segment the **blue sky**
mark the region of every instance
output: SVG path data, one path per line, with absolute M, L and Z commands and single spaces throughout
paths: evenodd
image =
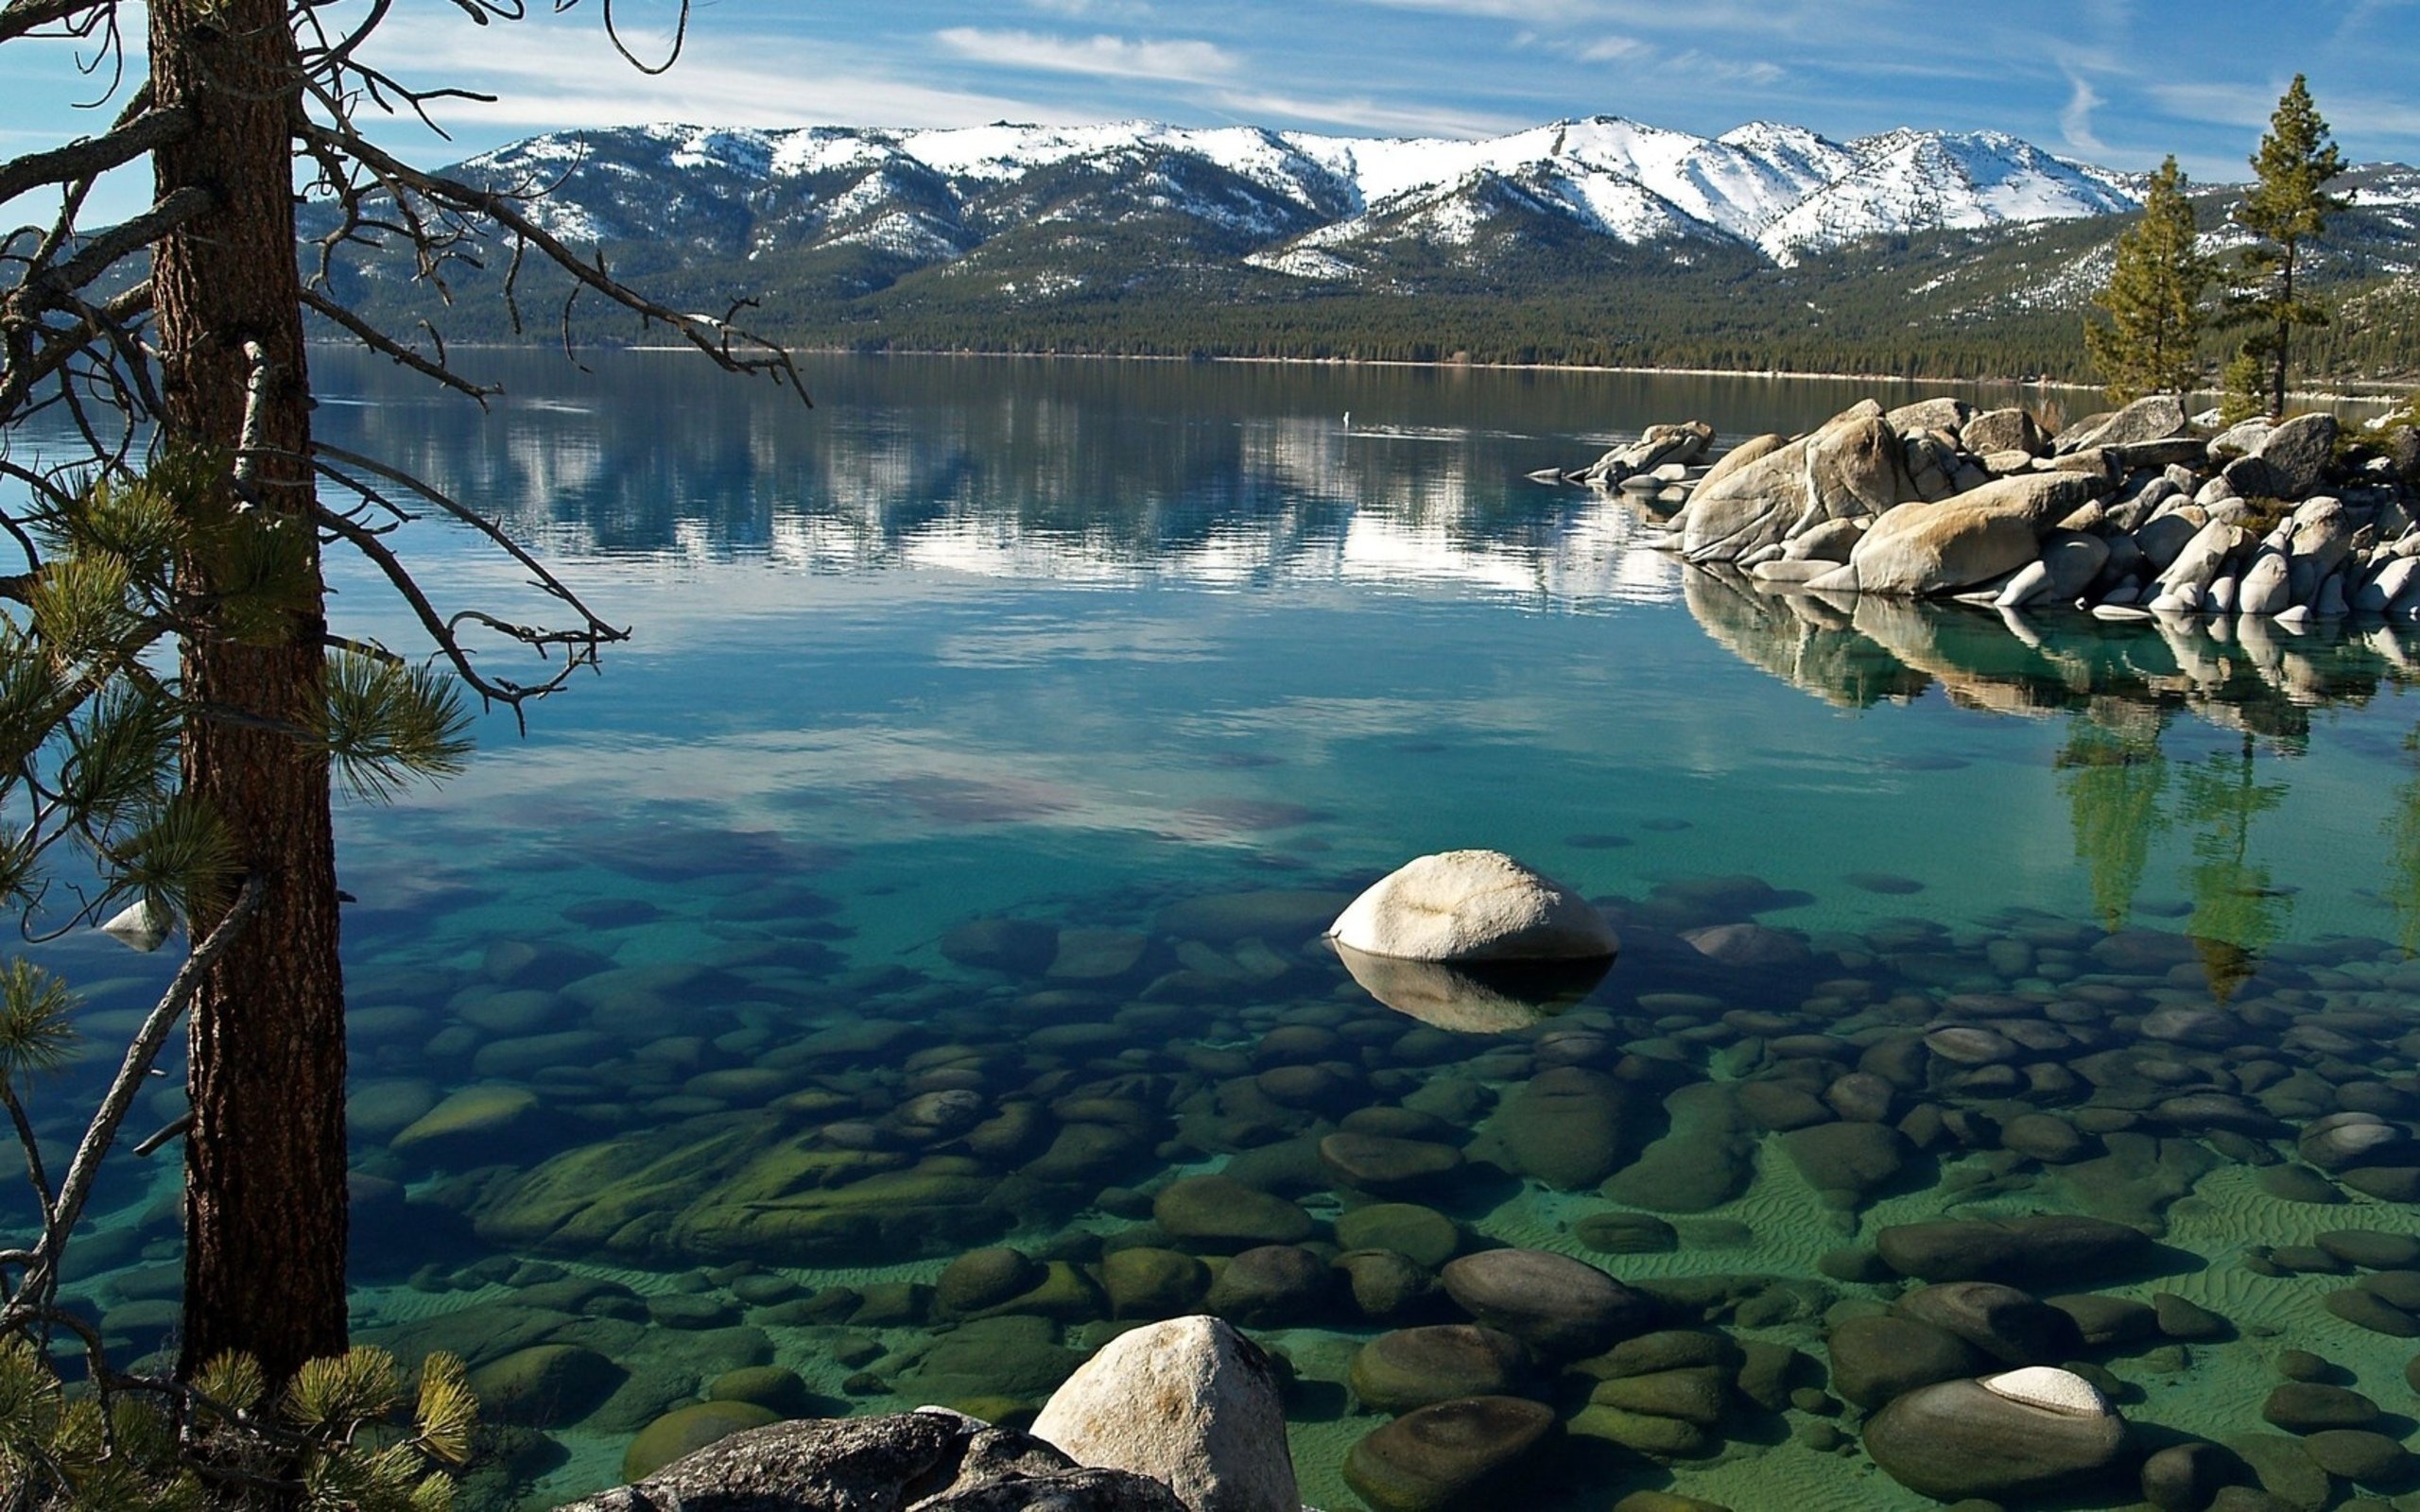
M 1895 127 L 2007 130 L 2066 155 L 2142 170 L 2172 151 L 2196 180 L 2238 180 L 2281 90 L 2302 71 L 2348 159 L 2420 161 L 2420 0 L 2038 0 L 2023 5 L 1879 0 L 702 0 L 680 64 L 660 77 L 635 72 L 603 40 L 598 0 L 514 24 L 476 26 L 450 0 L 400 0 L 372 56 L 410 81 L 479 88 L 499 99 L 442 106 L 451 144 L 402 124 L 385 135 L 424 161 L 442 162 L 550 128 L 668 120 L 743 125 L 961 125 L 1006 119 L 1064 123 L 1141 117 L 1189 125 L 1244 123 L 1354 134 L 1483 135 L 1569 116 L 1608 113 L 1709 135 L 1752 119 L 1786 120 L 1840 139 Z M 98 129 L 100 119 L 73 106 L 100 93 L 66 43 L 18 43 L 0 56 L 0 157 Z M 668 0 L 616 0 L 635 51 L 660 46 Z M 133 204 L 140 183 L 113 186 L 111 202 Z

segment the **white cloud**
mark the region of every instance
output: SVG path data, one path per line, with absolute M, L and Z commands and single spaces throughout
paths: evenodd
M 1669 60 L 1659 66 L 1669 74 L 1702 82 L 1765 87 L 1778 83 L 1788 77 L 1788 69 L 1768 60 L 1745 60 L 1716 56 L 1693 49 Z
M 1145 0 L 1026 0 L 1027 7 L 1035 11 L 1072 20 L 1099 22 L 1104 21 L 1133 22 L 1151 18 L 1155 13 L 1154 8 Z
M 1641 58 L 1651 53 L 1651 45 L 1639 38 L 1624 35 L 1611 35 L 1603 38 L 1584 47 L 1578 55 L 1581 60 L 1592 62 Z
M 1067 38 L 1020 30 L 996 30 L 973 27 L 949 27 L 934 34 L 936 40 L 954 54 L 990 65 L 1102 77 L 1207 83 L 1232 77 L 1241 65 L 1236 56 L 1210 43 L 1187 40 L 1133 40 L 1103 34 L 1083 38 Z
M 1391 104 L 1365 97 L 1324 96 L 1306 98 L 1264 93 L 1226 93 L 1218 97 L 1218 105 L 1252 125 L 1284 119 L 1302 120 L 1356 130 L 1421 136 L 1475 138 L 1500 135 L 1537 124 L 1531 120 L 1461 112 L 1445 108 Z
M 493 101 L 443 100 L 431 107 L 441 125 L 468 138 L 478 129 L 549 129 L 641 124 L 671 120 L 736 127 L 783 127 L 808 124 L 879 126 L 958 126 L 1005 118 L 1054 120 L 1067 112 L 988 92 L 912 82 L 888 71 L 883 61 L 809 39 L 693 28 L 680 61 L 665 75 L 643 75 L 616 53 L 589 11 L 557 18 L 535 9 L 529 21 L 478 27 L 450 10 L 398 12 L 381 30 L 364 56 L 412 83 L 445 83 L 496 95 Z M 379 134 L 411 133 L 407 116 Z
M 2069 99 L 2058 116 L 2065 144 L 2074 151 L 2105 157 L 2111 150 L 2095 133 L 2091 115 L 2104 101 L 2081 74 L 2070 72 L 2067 77 L 2072 90 Z

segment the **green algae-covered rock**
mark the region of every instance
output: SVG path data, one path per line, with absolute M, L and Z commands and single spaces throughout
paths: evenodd
M 479 1233 L 493 1242 L 520 1247 L 648 1261 L 749 1260 L 776 1264 L 842 1263 L 858 1264 L 917 1258 L 996 1230 L 1004 1224 L 996 1179 L 980 1162 L 962 1156 L 932 1155 L 916 1163 L 897 1153 L 827 1148 L 769 1114 L 737 1113 L 692 1119 L 658 1131 L 569 1150 L 481 1195 L 474 1211 Z
M 791 1369 L 776 1366 L 754 1366 L 729 1371 L 714 1379 L 705 1392 L 710 1400 L 752 1403 L 786 1418 L 805 1417 L 814 1410 L 814 1400 L 804 1379 Z
M 1444 1512 L 1459 1506 L 1478 1506 L 1492 1481 L 1529 1456 L 1554 1427 L 1554 1411 L 1544 1404 L 1516 1398 L 1496 1396 L 1468 1398 L 1419 1408 L 1387 1423 L 1356 1444 L 1342 1467 L 1345 1482 L 1376 1512 Z
M 620 1471 L 625 1482 L 641 1481 L 670 1463 L 731 1435 L 780 1421 L 779 1415 L 760 1405 L 743 1401 L 709 1401 L 678 1408 L 652 1422 L 636 1435 L 626 1452 Z
M 1377 1203 L 1349 1211 L 1339 1217 L 1335 1224 L 1337 1243 L 1345 1250 L 1381 1249 L 1395 1252 L 1432 1271 L 1452 1259 L 1461 1246 L 1461 1230 L 1452 1218 L 1431 1208 L 1410 1203 Z
M 1578 1067 L 1549 1067 L 1510 1091 L 1488 1123 L 1488 1137 L 1516 1170 L 1567 1194 L 1587 1191 L 1629 1162 L 1629 1088 L 1606 1074 Z
M 1101 1259 L 1100 1282 L 1107 1294 L 1112 1318 L 1153 1321 L 1197 1311 L 1210 1285 L 1209 1270 L 1198 1258 L 1172 1250 L 1148 1246 L 1114 1251 Z
M 1398 1330 L 1379 1336 L 1354 1354 L 1348 1381 L 1363 1405 L 1381 1412 L 1401 1413 L 1440 1402 L 1478 1396 L 1510 1395 L 1528 1368 L 1528 1350 L 1511 1335 L 1480 1326 L 1457 1324 Z
M 1082 1353 L 1061 1346 L 1057 1327 L 1047 1320 L 1020 1314 L 972 1321 L 942 1336 L 903 1376 L 903 1383 L 919 1400 L 954 1400 L 993 1395 L 1038 1400 L 1046 1397 L 1082 1363 Z
M 1164 1230 L 1178 1240 L 1207 1246 L 1235 1249 L 1299 1242 L 1311 1236 L 1316 1225 L 1304 1210 L 1284 1198 L 1258 1192 L 1226 1177 L 1214 1175 L 1177 1180 L 1160 1193 L 1154 1203 L 1153 1215 Z
M 534 1117 L 540 1106 L 538 1096 L 527 1088 L 505 1084 L 482 1084 L 460 1089 L 395 1134 L 389 1145 L 397 1154 L 417 1153 L 438 1159 L 450 1152 L 475 1152 L 509 1139 L 518 1125 Z
M 600 1352 L 579 1345 L 551 1344 L 519 1349 L 473 1370 L 469 1380 L 483 1415 L 497 1421 L 544 1429 L 579 1422 L 603 1403 L 627 1378 L 629 1372 Z
M 1038 1284 L 1045 1278 L 1045 1265 L 1017 1250 L 1004 1246 L 991 1246 L 964 1253 L 945 1267 L 935 1282 L 936 1302 L 946 1313 L 968 1314 L 1000 1304 Z

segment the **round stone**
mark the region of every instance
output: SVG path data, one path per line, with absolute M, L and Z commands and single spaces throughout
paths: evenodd
M 1309 1250 L 1291 1245 L 1271 1245 L 1242 1251 L 1219 1271 L 1203 1302 L 1206 1312 L 1246 1327 L 1283 1327 L 1314 1321 L 1324 1309 L 1332 1294 L 1333 1277 L 1326 1264 Z
M 2323 1299 L 2323 1305 L 2335 1316 L 2373 1332 L 2399 1338 L 2420 1337 L 2420 1319 L 2374 1293 L 2360 1288 L 2345 1288 L 2328 1293 Z
M 1320 1140 L 1320 1158 L 1344 1185 L 1373 1194 L 1394 1194 L 1430 1189 L 1450 1183 L 1463 1166 L 1462 1153 L 1451 1146 L 1428 1142 L 1340 1131 Z
M 1651 1214 L 1616 1211 L 1591 1213 L 1572 1225 L 1572 1234 L 1583 1245 L 1601 1253 L 1619 1254 L 1669 1252 L 1679 1247 L 1679 1234 L 1672 1225 Z
M 1105 1254 L 1099 1264 L 1100 1283 L 1108 1298 L 1113 1319 L 1159 1319 L 1182 1315 L 1199 1307 L 1211 1280 L 1206 1267 L 1195 1257 L 1166 1248 L 1138 1246 Z
M 1483 1396 L 1421 1407 L 1384 1425 L 1356 1444 L 1346 1457 L 1342 1474 L 1348 1486 L 1376 1512 L 1446 1512 L 1449 1507 L 1473 1504 L 1472 1498 L 1496 1477 L 1529 1456 L 1554 1425 L 1554 1411 L 1541 1403 L 1505 1396 Z
M 2394 1438 L 2380 1433 L 2356 1429 L 2328 1429 L 2310 1434 L 2302 1441 L 2306 1451 L 2327 1472 L 2362 1486 L 2378 1486 L 2401 1481 L 2408 1473 L 2413 1457 Z
M 1367 1406 L 1382 1412 L 1402 1413 L 1439 1402 L 1473 1397 L 1510 1395 L 1527 1367 L 1527 1351 L 1520 1342 L 1498 1331 L 1471 1325 L 1439 1325 L 1393 1331 L 1378 1337 L 1355 1353 L 1348 1378 L 1356 1396 Z
M 1536 1250 L 1507 1248 L 1463 1256 L 1443 1267 L 1440 1277 L 1449 1296 L 1478 1322 L 1508 1332 L 1550 1358 L 1573 1358 L 1598 1353 L 1617 1339 L 1642 1332 L 1652 1314 L 1651 1304 L 1599 1269 L 1564 1256 Z
M 2380 1411 L 2372 1400 L 2354 1390 L 2326 1384 L 2295 1382 L 2275 1386 L 2262 1406 L 2262 1417 L 2271 1424 L 2292 1432 L 2306 1433 L 2333 1428 L 2364 1428 L 2377 1419 Z
M 1042 1263 L 1011 1247 L 996 1246 L 971 1251 L 949 1263 L 936 1281 L 935 1300 L 945 1313 L 969 1314 L 1005 1302 L 1040 1284 L 1046 1273 Z
M 1153 1203 L 1153 1217 L 1172 1238 L 1212 1247 L 1244 1248 L 1261 1245 L 1291 1244 L 1309 1237 L 1316 1227 L 1308 1214 L 1290 1201 L 1252 1189 L 1225 1176 L 1214 1175 L 1179 1179 L 1161 1192 Z
M 1348 1211 L 1335 1221 L 1337 1243 L 1346 1250 L 1381 1249 L 1396 1251 L 1431 1271 L 1446 1263 L 1461 1247 L 1461 1234 L 1454 1220 L 1433 1209 L 1410 1203 L 1379 1203 Z
M 2364 1229 L 2342 1229 L 2320 1233 L 2315 1241 L 2320 1246 L 2348 1263 L 2373 1270 L 2407 1269 L 2420 1263 L 2420 1236 Z
M 765 1407 L 746 1401 L 706 1401 L 677 1408 L 653 1421 L 634 1437 L 626 1452 L 620 1470 L 625 1483 L 642 1481 L 674 1461 L 734 1434 L 779 1421 L 779 1415 Z
M 1867 1423 L 1864 1446 L 1876 1464 L 1904 1486 L 1945 1503 L 1977 1496 L 2010 1504 L 2092 1481 L 2124 1459 L 2128 1437 L 2126 1422 L 2103 1401 L 2098 1410 L 2071 1410 L 1997 1393 L 1974 1381 L 1950 1381 L 1917 1388 L 1894 1399 Z M 2054 1394 L 2064 1402 L 2085 1400 L 2064 1385 Z

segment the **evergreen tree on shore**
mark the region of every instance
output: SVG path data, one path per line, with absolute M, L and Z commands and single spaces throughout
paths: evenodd
M 2141 221 L 2117 238 L 2115 264 L 2109 281 L 2093 301 L 2109 318 L 2108 324 L 2086 320 L 2085 346 L 2113 403 L 2122 404 L 2151 392 L 2184 392 L 2197 384 L 2204 369 L 2198 349 L 2204 316 L 2200 301 L 2214 273 L 2210 262 L 2198 251 L 2196 214 L 2186 195 L 2187 180 L 2170 154 L 2151 180 Z
M 2257 180 L 2233 215 L 2235 221 L 2262 240 L 2242 254 L 2249 285 L 2233 301 L 2238 318 L 2256 329 L 2243 350 L 2266 365 L 2271 414 L 2283 416 L 2295 326 L 2325 326 L 2325 311 L 2296 291 L 2303 244 L 2323 232 L 2327 216 L 2347 208 L 2347 198 L 2324 193 L 2325 185 L 2342 174 L 2344 166 L 2326 122 L 2317 111 L 2300 73 L 2280 100 L 2257 151 L 2250 160 Z

